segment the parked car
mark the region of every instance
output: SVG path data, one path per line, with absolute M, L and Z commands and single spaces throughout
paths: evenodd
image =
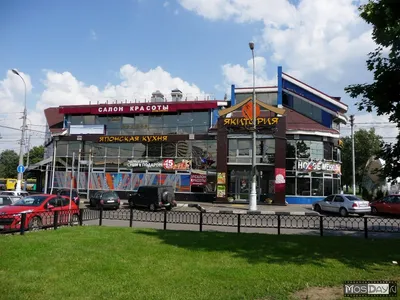
M 372 202 L 371 205 L 371 212 L 376 215 L 379 214 L 389 214 L 400 215 L 400 195 L 389 195 L 377 201 Z
M 76 189 L 72 189 L 72 199 L 78 207 L 80 204 L 80 198 L 78 193 Z M 62 189 L 52 192 L 55 194 L 59 193 L 61 196 L 65 196 L 70 197 L 70 195 L 71 191 L 68 189 Z
M 137 191 L 130 194 L 128 202 L 130 207 L 146 207 L 152 211 L 156 211 L 157 209 L 164 208 L 170 210 L 177 205 L 175 198 L 174 188 L 171 186 L 140 186 Z
M 345 194 L 335 194 L 326 197 L 322 200 L 313 203 L 313 209 L 318 212 L 329 212 L 338 213 L 345 218 L 349 213 L 353 214 L 357 214 L 361 216 L 365 215 L 370 213 L 371 211 L 370 203 L 353 195 Z
M 6 206 L 11 205 L 13 203 L 12 199 L 8 196 L 4 195 L 0 195 L 0 208 Z
M 79 223 L 79 209 L 73 201 L 71 203 L 71 210 L 69 210 L 70 201 L 68 197 L 57 197 L 56 195 L 40 194 L 26 197 L 19 200 L 11 205 L 0 208 L 0 231 L 19 230 L 21 225 L 21 214 L 26 212 L 26 221 L 25 230 L 33 230 L 54 225 L 54 211 L 66 211 L 59 214 L 58 224 L 63 225 L 70 223 L 75 224 Z
M 24 197 L 29 196 L 29 193 L 25 191 L 18 192 L 16 191 L 2 191 L 0 194 L 1 195 L 7 195 L 11 196 Z
M 94 195 L 90 197 L 89 202 L 91 207 L 104 208 L 109 208 L 118 209 L 120 206 L 120 199 L 117 193 L 113 191 L 96 191 Z

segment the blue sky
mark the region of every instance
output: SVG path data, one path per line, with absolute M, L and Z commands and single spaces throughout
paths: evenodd
M 44 125 L 43 109 L 52 106 L 118 99 L 148 97 L 156 88 L 166 92 L 178 86 L 185 93 L 194 94 L 202 92 L 212 94 L 221 100 L 231 84 L 242 86 L 251 86 L 252 69 L 248 62 L 252 56 L 247 43 L 253 39 L 256 43 L 256 61 L 257 85 L 276 85 L 276 67 L 282 64 L 284 71 L 333 96 L 341 96 L 359 122 L 365 124 L 376 121 L 387 121 L 387 118 L 355 111 L 354 101 L 343 92 L 345 85 L 370 81 L 371 75 L 365 68 L 366 54 L 376 47 L 371 38 L 371 28 L 358 16 L 357 3 L 351 0 L 251 0 L 123 0 L 115 1 L 97 0 L 41 1 L 1 0 L 0 5 L 0 37 L 2 41 L 0 67 L 0 105 L 2 109 L 0 123 L 20 127 L 20 121 L 13 112 L 20 111 L 23 103 L 23 86 L 20 79 L 8 70 L 17 68 L 28 83 L 28 113 L 32 124 Z M 15 136 L 19 132 L 7 133 L 0 130 L 1 135 L 9 134 Z
M 207 22 L 191 13 L 183 10 L 179 5 L 172 3 L 164 8 L 163 1 L 155 0 L 145 1 L 125 0 L 109 2 L 104 0 L 96 1 L 12 1 L 6 0 L 1 2 L 0 16 L 2 41 L 8 41 L 0 49 L 0 55 L 8 58 L 0 61 L 0 70 L 4 71 L 13 68 L 18 68 L 31 75 L 34 88 L 40 90 L 40 81 L 43 76 L 42 69 L 50 69 L 60 72 L 68 71 L 77 76 L 86 83 L 102 86 L 109 82 L 117 84 L 118 80 L 115 74 L 121 66 L 128 63 L 145 70 L 160 66 L 169 72 L 190 82 L 194 82 L 203 89 L 211 93 L 214 89 L 214 85 L 221 81 L 221 64 L 231 62 L 241 63 L 250 58 L 248 42 L 260 30 L 252 24 L 242 25 L 225 22 Z M 97 39 L 92 38 L 91 31 L 95 32 Z

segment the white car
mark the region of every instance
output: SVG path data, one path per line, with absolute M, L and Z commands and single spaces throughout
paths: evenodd
M 11 196 L 18 197 L 24 197 L 29 196 L 29 193 L 25 191 L 18 192 L 16 191 L 4 191 L 0 193 L 0 195 L 7 195 L 13 197 Z
M 357 196 L 346 194 L 335 194 L 329 196 L 322 200 L 316 202 L 312 205 L 314 210 L 318 212 L 327 212 L 338 213 L 344 217 L 350 214 L 357 214 L 360 216 L 371 213 L 371 208 L 369 202 L 359 198 Z
M 13 201 L 10 196 L 4 195 L 0 195 L 0 208 L 4 206 L 7 206 L 13 204 Z

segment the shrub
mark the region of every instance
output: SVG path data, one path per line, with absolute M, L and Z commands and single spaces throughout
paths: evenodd
M 384 196 L 384 192 L 380 189 L 379 189 L 376 194 L 376 199 L 378 200 L 383 198 Z

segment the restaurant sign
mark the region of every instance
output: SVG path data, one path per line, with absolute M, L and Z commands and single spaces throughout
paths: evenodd
M 115 136 L 100 136 L 98 139 L 98 143 L 152 143 L 167 142 L 168 140 L 168 136 L 166 135 L 117 135 Z
M 341 166 L 339 163 L 329 162 L 321 160 L 315 160 L 311 161 L 307 160 L 298 160 L 297 163 L 297 169 L 298 171 L 311 172 L 327 172 L 337 174 L 341 174 Z
M 224 126 L 229 127 L 242 127 L 253 126 L 253 120 L 248 118 L 225 118 L 224 121 Z M 273 126 L 278 124 L 279 118 L 277 117 L 257 117 L 256 120 L 256 126 L 264 127 L 267 126 Z
M 162 168 L 163 165 L 162 162 L 150 162 L 147 160 L 128 160 L 126 164 L 128 167 L 135 168 Z

